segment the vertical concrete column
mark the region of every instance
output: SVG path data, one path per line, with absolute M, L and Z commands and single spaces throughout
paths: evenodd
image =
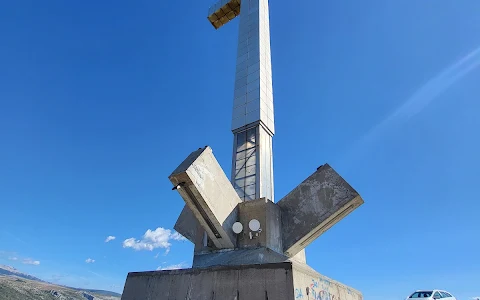
M 274 119 L 270 41 L 269 18 L 268 0 L 243 0 L 241 4 L 235 83 L 234 100 L 232 120 L 232 131 L 234 135 L 234 147 L 232 163 L 232 182 L 240 198 L 244 201 L 248 201 L 264 197 L 274 202 L 273 185 L 273 169 L 272 138 L 274 134 Z

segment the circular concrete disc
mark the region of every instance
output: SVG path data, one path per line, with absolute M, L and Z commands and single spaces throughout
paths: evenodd
M 259 230 L 260 228 L 260 223 L 257 219 L 253 219 L 249 222 L 249 226 L 250 230 L 255 231 L 255 232 Z
M 235 222 L 237 223 L 234 223 L 232 227 L 233 231 L 237 234 L 241 233 L 243 229 L 243 225 L 239 222 Z

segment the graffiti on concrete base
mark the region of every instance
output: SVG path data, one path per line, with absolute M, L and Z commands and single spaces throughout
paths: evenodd
M 303 299 L 303 294 L 301 289 L 297 288 L 295 290 L 295 299 Z
M 298 288 L 295 289 L 295 299 L 303 299 L 307 298 L 307 300 L 342 300 L 340 296 L 335 294 L 330 291 L 332 284 L 329 280 L 321 278 L 319 280 L 313 279 L 311 283 L 305 288 L 305 290 Z M 347 288 L 347 295 L 354 295 L 353 291 L 349 288 Z M 303 297 L 305 293 L 306 297 Z

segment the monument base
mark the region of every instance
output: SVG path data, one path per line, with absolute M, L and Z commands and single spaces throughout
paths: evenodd
M 328 278 L 318 273 L 305 264 L 294 262 L 229 266 L 219 266 L 178 270 L 142 272 L 133 272 L 128 274 L 121 300 L 254 300 L 292 300 L 297 299 L 320 300 L 364 300 L 360 292 Z

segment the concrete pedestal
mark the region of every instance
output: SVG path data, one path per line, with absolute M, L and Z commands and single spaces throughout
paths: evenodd
M 144 272 L 134 272 L 128 274 L 122 297 L 122 300 L 266 300 L 292 300 L 297 299 L 320 300 L 363 300 L 361 293 L 319 274 L 305 264 L 294 262 L 276 263 L 252 265 L 220 266 L 179 270 Z

